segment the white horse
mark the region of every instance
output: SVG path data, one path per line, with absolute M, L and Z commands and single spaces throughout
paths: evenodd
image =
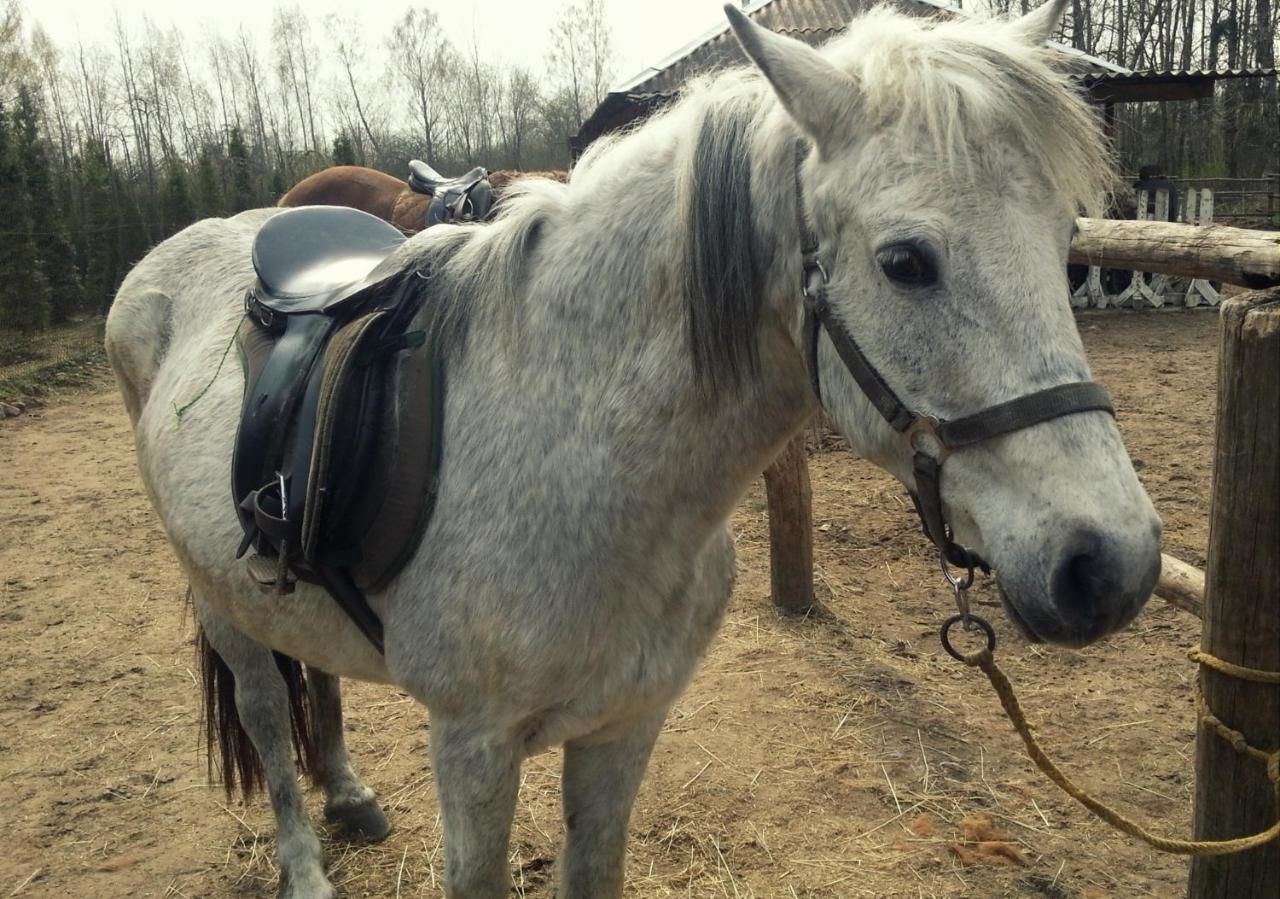
M 754 66 L 691 84 L 678 104 L 630 133 L 597 144 L 567 184 L 528 183 L 493 225 L 438 228 L 413 237 L 383 264 L 388 272 L 433 263 L 452 331 L 442 477 L 435 513 L 408 567 L 370 602 L 386 629 L 384 658 L 323 591 L 302 583 L 289 598 L 262 594 L 234 556 L 241 533 L 229 492 L 231 453 L 244 383 L 239 365 L 219 365 L 253 280 L 249 244 L 272 210 L 197 223 L 155 249 L 126 278 L 109 316 L 106 344 L 134 429 L 141 476 L 188 578 L 214 672 L 223 664 L 234 674 L 234 704 L 212 708 L 212 727 L 224 730 L 224 775 L 252 778 L 259 758 L 277 822 L 284 896 L 334 896 L 296 778 L 289 713 L 305 711 L 295 687 L 310 686 L 310 761 L 331 815 L 354 832 L 379 837 L 388 829 L 371 791 L 353 772 L 343 745 L 338 676 L 396 684 L 426 706 L 445 833 L 447 897 L 506 897 L 510 881 L 506 854 L 523 758 L 562 743 L 565 845 L 558 867 L 561 897 L 620 897 L 628 815 L 658 732 L 720 623 L 733 586 L 735 562 L 727 518 L 746 488 L 817 407 L 805 370 L 801 230 L 815 234 L 831 321 L 846 330 L 906 406 L 945 420 L 1089 376 L 1065 289 L 1066 254 L 1076 213 L 1100 200 L 1110 162 L 1095 116 L 1059 73 L 1046 41 L 1065 4 L 1056 0 L 1014 23 L 929 22 L 875 10 L 820 51 L 760 29 L 730 7 L 725 11 Z M 950 527 L 995 566 L 1011 615 L 1030 637 L 1081 646 L 1128 624 L 1144 603 L 1159 571 L 1159 522 L 1106 412 L 1074 410 L 956 451 L 946 464 L 941 497 Z M 877 413 L 827 336 L 816 345 L 824 403 L 855 449 L 913 487 L 912 446 Z M 208 388 L 180 419 L 174 412 Z

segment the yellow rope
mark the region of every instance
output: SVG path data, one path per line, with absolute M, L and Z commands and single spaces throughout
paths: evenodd
M 1008 717 L 1023 741 L 1031 758 L 1044 774 L 1065 792 L 1107 823 L 1161 851 L 1173 854 L 1195 856 L 1212 856 L 1230 854 L 1258 847 L 1280 837 L 1280 820 L 1263 832 L 1247 837 L 1217 841 L 1195 841 L 1171 839 L 1153 834 L 1075 785 L 1048 757 L 1040 746 L 1020 706 L 1010 682 L 998 666 L 990 649 L 984 649 L 961 658 L 966 664 L 980 669 L 990 681 Z M 1280 812 L 1280 751 L 1265 753 L 1249 745 L 1242 734 L 1229 728 L 1205 709 L 1202 713 L 1203 719 L 1215 732 L 1239 750 L 1266 763 L 1268 777 L 1275 791 L 1277 812 Z M 1248 672 L 1252 669 L 1239 669 Z
M 1188 652 L 1188 657 L 1193 661 L 1224 674 L 1238 679 L 1265 684 L 1280 684 L 1280 672 L 1272 672 L 1244 667 L 1225 661 L 1198 648 Z

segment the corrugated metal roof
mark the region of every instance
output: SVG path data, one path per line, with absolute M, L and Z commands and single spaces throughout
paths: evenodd
M 612 93 L 645 94 L 673 92 L 693 76 L 719 68 L 745 63 L 746 59 L 737 41 L 732 37 L 726 22 L 703 34 L 673 54 L 621 83 Z M 854 16 L 871 8 L 878 0 L 754 0 L 745 10 L 751 19 L 770 30 L 789 35 L 812 45 L 820 45 L 843 31 Z M 893 0 L 895 5 L 908 14 L 923 16 L 948 16 L 957 14 L 957 10 L 941 0 Z
M 1146 70 L 1111 73 L 1098 73 L 1084 76 L 1085 85 L 1101 84 L 1122 85 L 1163 81 L 1179 81 L 1198 79 L 1222 80 L 1227 79 L 1276 77 L 1279 70 L 1274 67 L 1266 68 L 1236 69 Z
M 725 23 L 703 34 L 658 63 L 629 78 L 608 94 L 571 142 L 578 151 L 597 136 L 667 102 L 692 77 L 717 69 L 745 63 L 746 57 Z M 754 21 L 773 31 L 786 34 L 817 46 L 843 32 L 851 19 L 883 0 L 751 0 L 743 9 Z M 1110 95 L 1119 90 L 1123 102 L 1124 88 L 1185 82 L 1205 82 L 1225 78 L 1276 76 L 1276 68 L 1227 71 L 1134 72 L 1066 45 L 1058 45 L 1068 58 L 1068 70 L 1088 88 Z M 947 17 L 966 14 L 943 0 L 892 0 L 893 4 L 909 15 Z

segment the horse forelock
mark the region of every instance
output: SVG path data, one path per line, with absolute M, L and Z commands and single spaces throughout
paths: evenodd
M 1053 46 L 1031 44 L 1002 23 L 970 18 L 959 20 L 920 20 L 880 6 L 852 22 L 846 33 L 824 46 L 823 52 L 835 65 L 853 75 L 860 87 L 862 115 L 868 128 L 888 130 L 913 151 L 924 149 L 941 164 L 935 175 L 960 182 L 977 167 L 978 158 L 996 143 L 1021 150 L 1065 204 L 1094 212 L 1103 204 L 1115 178 L 1112 154 L 1098 116 L 1065 72 L 1065 55 Z

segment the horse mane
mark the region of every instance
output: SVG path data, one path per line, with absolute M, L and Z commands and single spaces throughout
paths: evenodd
M 764 254 L 757 236 L 751 185 L 750 137 L 758 111 L 755 103 L 733 102 L 706 107 L 693 149 L 693 162 L 687 171 L 687 207 L 682 211 L 686 227 L 681 284 L 695 377 L 713 392 L 739 385 L 759 367 L 755 336 L 765 299 L 760 262 Z

